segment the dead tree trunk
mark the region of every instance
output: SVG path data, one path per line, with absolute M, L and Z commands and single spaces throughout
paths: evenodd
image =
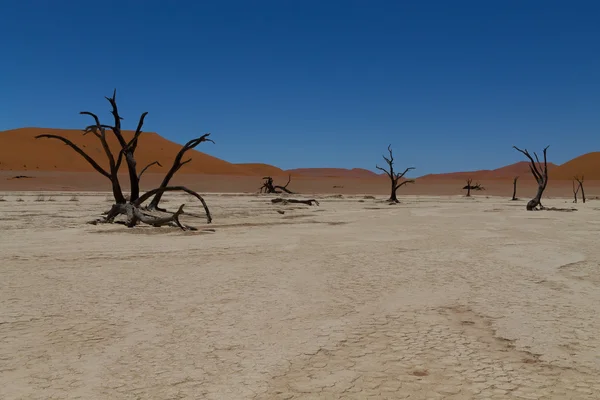
M 274 185 L 274 181 L 272 177 L 268 176 L 263 178 L 264 180 L 263 184 L 260 189 L 260 193 L 277 194 L 284 192 L 290 194 L 295 194 L 287 188 L 287 187 L 291 181 L 291 175 L 289 175 L 287 183 L 283 186 L 278 185 Z
M 572 183 L 572 187 L 574 196 L 574 200 L 573 203 L 577 203 L 577 195 L 579 191 L 580 187 L 579 184 L 576 184 L 576 180 L 573 180 Z
M 529 211 L 536 210 L 539 205 L 539 209 L 545 209 L 541 203 L 541 199 L 548 182 L 547 157 L 547 145 L 543 150 L 544 159 L 543 166 L 535 152 L 534 151 L 535 161 L 526 148 L 523 150 L 513 145 L 513 148 L 525 155 L 529 160 L 530 164 L 529 166 L 532 173 L 538 184 L 538 189 L 534 198 L 527 203 L 526 208 Z
M 104 169 L 91 157 L 73 142 L 59 135 L 46 134 L 38 135 L 35 139 L 46 138 L 60 140 L 80 155 L 98 172 L 110 180 L 115 201 L 113 206 L 103 219 L 97 220 L 91 223 L 111 223 L 118 215 L 125 215 L 127 219 L 127 225 L 133 227 L 139 222 L 155 226 L 171 225 L 178 226 L 183 229 L 191 229 L 179 223 L 179 217 L 183 212 L 183 205 L 174 213 L 169 213 L 164 210 L 162 215 L 154 215 L 150 212 L 158 209 L 158 204 L 164 192 L 169 191 L 180 191 L 190 194 L 199 199 L 205 210 L 208 224 L 213 220 L 205 200 L 197 193 L 183 186 L 168 186 L 168 182 L 181 166 L 190 161 L 181 162 L 181 158 L 186 151 L 204 141 L 211 141 L 206 134 L 189 142 L 178 154 L 171 169 L 168 173 L 160 187 L 152 190 L 140 196 L 140 188 L 139 183 L 144 172 L 153 165 L 160 164 L 156 161 L 146 166 L 137 175 L 137 163 L 135 159 L 135 153 L 147 112 L 142 113 L 132 139 L 126 142 L 121 130 L 121 120 L 116 101 L 116 89 L 111 97 L 105 97 L 111 105 L 114 125 L 103 125 L 95 114 L 87 111 L 79 113 L 91 116 L 95 123 L 83 129 L 84 135 L 91 133 L 98 138 L 108 160 L 109 170 Z M 124 195 L 117 175 L 124 158 L 128 168 L 131 191 L 127 199 Z M 111 130 L 119 144 L 120 150 L 116 159 L 109 147 L 106 138 L 106 129 Z M 142 203 L 148 200 L 154 196 L 150 206 L 146 211 L 141 209 Z M 194 142 L 193 146 L 189 145 Z
M 466 197 L 472 196 L 470 195 L 472 179 L 468 179 L 467 181 L 467 185 L 464 187 L 462 188 L 465 189 L 466 187 L 467 191 Z
M 584 180 L 584 176 L 582 175 L 580 179 L 577 175 L 573 178 L 578 182 L 579 187 L 581 190 L 582 201 L 585 205 L 586 199 L 583 184 Z
M 392 203 L 399 203 L 396 192 L 400 187 L 405 185 L 409 183 L 414 183 L 415 181 L 411 179 L 404 179 L 404 177 L 407 172 L 415 169 L 414 167 L 410 167 L 405 169 L 403 173 L 398 173 L 394 171 L 394 160 L 392 151 L 391 144 L 388 147 L 389 157 L 384 156 L 383 154 L 383 158 L 388 166 L 387 170 L 383 168 L 376 165 L 376 168 L 386 173 L 390 180 L 391 187 L 391 191 L 390 198 L 387 200 Z
M 517 182 L 519 178 L 517 175 L 513 180 L 513 192 L 512 199 L 510 200 L 515 201 L 519 199 L 516 197 L 517 187 Z

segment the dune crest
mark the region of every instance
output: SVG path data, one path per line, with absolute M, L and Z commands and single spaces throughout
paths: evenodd
M 35 171 L 93 172 L 93 168 L 79 155 L 66 145 L 58 141 L 46 139 L 35 139 L 35 136 L 46 133 L 60 135 L 70 140 L 79 146 L 98 162 L 103 167 L 108 168 L 108 164 L 99 140 L 91 134 L 84 136 L 82 130 L 72 129 L 32 128 L 22 128 L 0 132 L 0 170 Z M 149 172 L 166 172 L 170 166 L 181 145 L 168 140 L 154 132 L 144 132 L 141 137 L 140 144 L 136 154 L 140 168 L 154 161 L 159 161 L 162 166 L 153 166 Z M 246 168 L 228 162 L 196 150 L 191 150 L 188 154 L 192 161 L 181 169 L 181 173 L 232 175 L 260 175 L 259 171 Z M 113 153 L 117 154 L 119 148 L 116 140 L 112 134 L 108 134 L 108 141 Z M 123 130 L 123 135 L 127 139 L 132 137 L 133 131 Z M 207 144 L 204 149 L 212 144 Z

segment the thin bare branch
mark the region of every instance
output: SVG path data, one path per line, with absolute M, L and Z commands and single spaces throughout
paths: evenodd
M 101 174 L 111 180 L 111 174 L 105 170 L 94 160 L 88 155 L 79 147 L 69 140 L 59 135 L 47 134 L 36 135 L 35 139 L 43 138 L 47 138 L 56 139 L 61 141 L 70 147 L 83 157 L 95 170 Z
M 132 202 L 137 208 L 151 197 L 165 192 L 178 191 L 182 191 L 187 193 L 195 197 L 200 200 L 205 210 L 207 219 L 207 223 L 212 223 L 212 218 L 209 209 L 203 197 L 196 192 L 189 189 L 183 186 L 174 186 L 170 187 L 169 186 L 165 187 L 161 187 L 151 190 L 147 192 L 141 196 L 136 200 Z
M 167 173 L 164 178 L 159 188 L 167 187 L 170 181 L 175 174 L 182 166 L 188 162 L 188 161 L 182 163 L 181 161 L 186 152 L 194 148 L 203 142 L 208 142 L 215 143 L 210 138 L 209 140 L 210 133 L 207 133 L 199 137 L 191 140 L 186 143 L 178 153 L 175 158 L 172 165 L 171 169 Z M 162 197 L 163 192 L 157 192 L 155 197 L 151 202 L 149 206 L 150 209 L 158 209 L 158 206 Z
M 143 174 L 147 169 L 154 165 L 159 165 L 157 166 L 162 167 L 162 165 L 157 161 L 155 161 L 150 163 L 141 170 L 138 176 L 138 181 L 140 181 Z
M 379 165 L 376 165 L 376 169 L 383 171 L 388 175 L 388 177 L 392 178 L 392 176 L 391 176 L 389 171 L 383 168 L 378 166 Z

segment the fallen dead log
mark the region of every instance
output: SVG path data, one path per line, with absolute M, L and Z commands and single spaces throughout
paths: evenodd
M 280 204 L 284 205 L 289 204 L 304 204 L 310 206 L 315 205 L 319 206 L 319 202 L 317 200 L 313 199 L 303 200 L 293 199 L 275 198 L 270 201 L 274 204 Z

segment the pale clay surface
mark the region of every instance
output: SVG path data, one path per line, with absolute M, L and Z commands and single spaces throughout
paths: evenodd
M 321 207 L 272 206 L 267 197 L 220 195 L 206 196 L 214 215 L 213 232 L 183 233 L 173 228 L 127 228 L 120 225 L 91 226 L 84 223 L 109 207 L 104 194 L 79 194 L 79 201 L 69 201 L 71 194 L 54 194 L 54 201 L 36 202 L 36 194 L 5 194 L 0 209 L 0 399 L 589 399 L 600 399 L 600 245 L 600 202 L 575 205 L 579 212 L 525 212 L 524 201 L 512 202 L 500 198 L 406 197 L 396 207 L 360 196 L 321 199 Z M 172 208 L 185 201 L 189 213 L 201 213 L 199 205 L 184 196 L 171 196 L 165 205 Z M 547 206 L 573 207 L 569 201 L 545 200 Z M 188 216 L 183 220 L 203 228 L 203 220 Z

